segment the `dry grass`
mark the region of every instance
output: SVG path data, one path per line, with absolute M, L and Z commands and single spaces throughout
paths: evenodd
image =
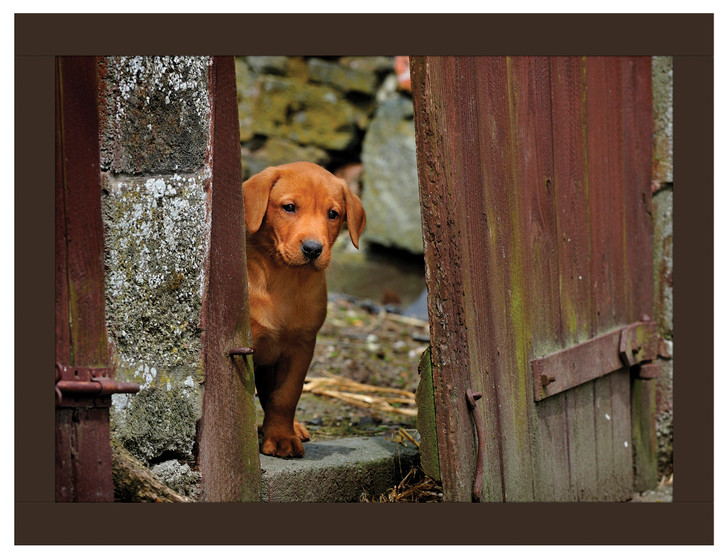
M 360 383 L 347 378 L 326 374 L 326 376 L 307 378 L 302 391 L 337 399 L 351 405 L 363 408 L 414 417 L 417 413 L 414 394 L 408 391 L 394 388 L 374 386 Z
M 369 503 L 407 503 L 422 502 L 437 503 L 442 502 L 443 495 L 441 485 L 424 474 L 420 468 L 413 467 L 397 486 L 392 487 L 391 489 L 377 499 L 369 499 L 366 494 L 362 496 L 362 502 Z

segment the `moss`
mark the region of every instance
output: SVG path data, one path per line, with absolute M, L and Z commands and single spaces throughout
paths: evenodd
M 107 319 L 111 338 L 119 354 L 124 360 L 134 363 L 153 363 L 159 370 L 194 366 L 199 357 L 202 272 L 203 268 L 206 208 L 202 174 L 156 178 L 108 179 L 110 194 L 104 197 L 102 204 L 106 231 L 106 289 Z
M 162 385 L 158 385 L 143 390 L 128 399 L 127 405 L 112 407 L 111 422 L 114 439 L 136 457 L 148 464 L 163 455 L 171 456 L 185 460 L 192 460 L 200 403 L 198 394 L 191 388 L 179 385 L 168 388 Z
M 422 356 L 419 365 L 420 381 L 417 387 L 416 396 L 418 411 L 416 422 L 417 429 L 421 436 L 420 449 L 421 466 L 426 474 L 437 481 L 441 480 L 439 464 L 439 455 L 436 422 L 436 409 L 434 399 L 434 389 L 431 358 L 431 350 L 429 346 Z

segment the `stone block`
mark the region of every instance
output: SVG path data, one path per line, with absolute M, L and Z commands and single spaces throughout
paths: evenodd
M 210 111 L 208 84 L 209 57 L 123 56 L 103 58 L 100 64 L 100 158 L 102 170 L 128 174 L 187 172 L 198 170 L 205 162 Z
M 262 483 L 262 501 L 267 502 L 360 502 L 364 493 L 369 498 L 375 498 L 397 485 L 418 461 L 418 452 L 416 448 L 404 446 L 381 437 L 368 438 L 346 438 L 304 443 L 305 455 L 299 459 L 282 459 L 261 455 Z

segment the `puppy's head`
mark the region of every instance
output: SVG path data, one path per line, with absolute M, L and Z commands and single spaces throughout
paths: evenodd
M 298 162 L 265 169 L 243 183 L 246 228 L 249 234 L 260 235 L 274 246 L 273 257 L 284 264 L 293 267 L 311 267 L 317 270 L 324 270 L 331 260 L 331 248 L 346 221 L 352 243 L 358 248 L 359 238 L 365 227 L 366 215 L 360 199 L 350 191 L 345 182 L 314 163 Z

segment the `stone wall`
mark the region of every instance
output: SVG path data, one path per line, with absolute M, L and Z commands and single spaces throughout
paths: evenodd
M 200 319 L 204 281 L 204 267 L 209 221 L 206 187 L 209 177 L 208 149 L 210 129 L 210 102 L 208 91 L 208 57 L 109 57 L 99 60 L 100 130 L 102 201 L 106 248 L 105 253 L 107 323 L 115 360 L 117 380 L 141 383 L 141 391 L 135 395 L 114 395 L 111 416 L 114 439 L 149 466 L 167 460 L 193 463 L 196 424 L 201 412 L 201 362 Z
M 654 298 L 655 318 L 662 341 L 660 362 L 661 370 L 657 388 L 657 415 L 658 465 L 662 474 L 670 474 L 672 470 L 673 415 L 672 410 L 673 363 L 672 358 L 673 334 L 673 312 L 672 308 L 673 294 L 672 280 L 673 260 L 673 179 L 672 175 L 673 115 L 673 70 L 671 57 L 653 57 L 653 181 L 652 185 L 653 199 L 654 245 Z

